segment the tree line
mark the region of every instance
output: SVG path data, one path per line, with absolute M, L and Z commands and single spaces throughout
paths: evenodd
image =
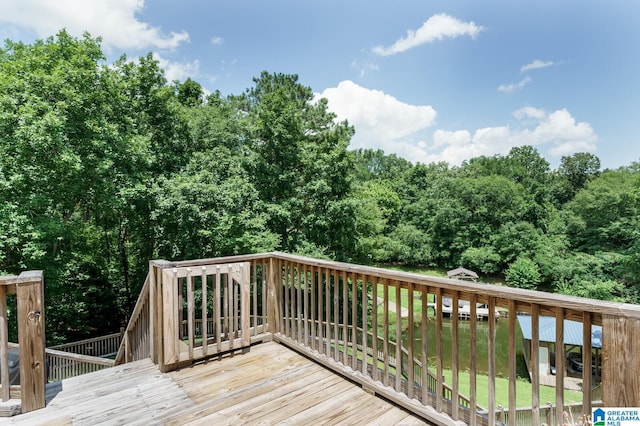
M 557 171 L 531 146 L 515 147 L 506 155 L 474 158 L 457 167 L 444 163 L 416 164 L 378 150 L 348 150 L 354 128 L 331 113 L 325 99 L 315 99 L 312 89 L 301 84 L 296 75 L 263 72 L 244 93 L 224 96 L 218 92 L 206 95 L 197 81 L 169 82 L 151 54 L 133 61 L 124 56 L 108 65 L 98 40 L 87 34 L 76 39 L 63 30 L 55 36 L 29 44 L 5 41 L 0 58 L 0 273 L 14 273 L 28 269 L 43 269 L 46 278 L 47 336 L 51 343 L 110 332 L 123 326 L 144 281 L 150 259 L 188 259 L 277 250 L 358 263 L 397 263 L 445 268 L 464 266 L 503 279 L 509 285 L 611 300 L 639 302 L 640 238 L 638 224 L 638 162 L 616 170 L 601 170 L 598 157 L 584 152 L 564 157 Z

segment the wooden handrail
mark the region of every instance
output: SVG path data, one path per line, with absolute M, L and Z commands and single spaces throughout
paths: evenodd
M 115 359 L 116 365 L 149 357 L 151 349 L 150 324 L 149 312 L 150 298 L 150 277 L 148 273 L 146 277 L 140 293 L 133 311 L 129 319 L 127 326 L 124 331 Z
M 48 349 L 98 357 L 111 357 L 116 355 L 121 342 L 122 334 L 120 332 L 107 335 L 85 339 L 60 345 L 50 346 Z
M 443 291 L 443 296 L 449 297 L 456 291 L 470 295 L 475 294 L 481 303 L 491 297 L 503 299 L 498 306 L 508 309 L 508 301 L 512 300 L 526 305 L 535 304 L 544 305 L 539 314 L 555 315 L 556 308 L 563 308 L 569 311 L 588 311 L 594 314 L 640 319 L 640 306 L 632 304 L 604 301 L 524 289 L 488 284 L 479 284 L 465 281 L 386 269 L 375 267 L 311 258 L 279 252 L 272 252 L 259 255 L 250 255 L 246 257 L 264 257 L 270 255 L 277 259 L 302 263 L 316 267 L 328 268 L 338 271 L 345 271 L 353 274 L 370 276 L 384 279 L 395 280 L 420 286 L 436 286 Z M 582 317 L 573 314 L 567 318 L 582 322 Z M 233 258 L 241 260 L 244 256 L 234 256 Z M 401 288 L 409 288 L 406 284 Z

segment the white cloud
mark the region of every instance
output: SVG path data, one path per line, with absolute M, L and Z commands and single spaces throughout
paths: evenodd
M 553 61 L 544 61 L 537 59 L 530 63 L 522 66 L 520 70 L 523 73 L 531 70 L 545 68 L 551 66 L 555 64 Z
M 359 77 L 361 78 L 365 76 L 368 72 L 373 71 L 378 71 L 379 69 L 378 65 L 370 62 L 366 62 L 362 63 L 356 60 L 355 60 L 351 62 L 351 67 L 358 70 L 359 72 Z
M 430 161 L 445 161 L 456 166 L 465 160 L 482 155 L 489 156 L 499 154 L 504 155 L 513 147 L 527 145 L 535 146 L 540 150 L 542 155 L 555 159 L 578 152 L 596 152 L 597 136 L 590 124 L 586 122 L 576 122 L 575 118 L 565 109 L 558 110 L 548 113 L 543 110 L 532 107 L 524 107 L 514 112 L 514 116 L 519 120 L 516 127 L 502 126 L 481 128 L 476 130 L 473 135 L 467 130 L 452 131 L 436 130 L 433 135 L 433 144 L 426 148 Z
M 402 52 L 418 46 L 447 38 L 453 38 L 467 35 L 474 38 L 485 28 L 477 25 L 473 22 L 464 22 L 445 14 L 438 14 L 431 17 L 417 30 L 408 30 L 406 37 L 401 38 L 389 47 L 377 46 L 373 48 L 373 52 L 382 56 L 387 56 Z
M 543 120 L 546 116 L 547 113 L 544 110 L 532 107 L 524 107 L 515 111 L 513 114 L 517 119 L 522 120 L 526 118 L 531 118 L 539 120 Z
M 224 40 L 222 37 L 218 36 L 211 38 L 211 43 L 214 45 L 219 45 L 223 44 Z
M 536 146 L 541 154 L 551 160 L 578 152 L 596 152 L 597 136 L 589 122 L 578 122 L 565 108 L 550 112 L 529 105 L 512 112 L 516 121 L 507 125 L 488 126 L 474 130 L 463 129 L 455 130 L 435 129 L 430 136 L 426 131 L 435 125 L 436 111 L 429 105 L 412 105 L 402 102 L 394 97 L 381 91 L 364 88 L 351 81 L 343 81 L 336 87 L 327 89 L 315 97 L 328 98 L 328 106 L 341 120 L 346 119 L 354 126 L 356 133 L 350 144 L 351 149 L 365 148 L 381 149 L 387 154 L 395 154 L 415 163 L 428 163 L 444 161 L 452 165 L 459 165 L 465 160 L 480 156 L 506 155 L 512 147 L 527 145 Z
M 194 77 L 198 75 L 200 70 L 200 65 L 198 60 L 184 63 L 178 62 L 173 62 L 164 58 L 159 53 L 153 52 L 153 58 L 158 61 L 159 65 L 165 72 L 165 77 L 169 83 L 175 80 L 183 81 L 188 77 Z
M 351 142 L 351 148 L 381 148 L 387 153 L 394 153 L 415 161 L 424 161 L 426 157 L 424 151 L 412 141 L 416 134 L 432 126 L 436 116 L 436 111 L 430 106 L 409 105 L 381 91 L 364 88 L 351 81 L 343 81 L 336 87 L 327 89 L 316 96 L 327 98 L 329 109 L 337 115 L 340 120 L 346 119 L 356 128 L 356 133 Z
M 54 34 L 63 28 L 75 36 L 81 36 L 86 30 L 94 37 L 99 36 L 103 37 L 103 46 L 107 49 L 115 48 L 124 49 L 144 49 L 148 48 L 171 49 L 190 39 L 186 31 L 163 33 L 160 28 L 138 20 L 136 15 L 143 10 L 145 1 L 139 0 L 3 0 L 2 11 L 0 21 L 34 31 L 40 37 L 46 37 Z
M 511 93 L 517 90 L 521 90 L 526 85 L 532 81 L 532 79 L 528 76 L 527 76 L 519 82 L 518 83 L 506 84 L 501 85 L 498 87 L 498 91 L 507 93 Z

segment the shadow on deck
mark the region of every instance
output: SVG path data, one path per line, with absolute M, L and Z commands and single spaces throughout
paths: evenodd
M 148 359 L 72 378 L 47 385 L 47 407 L 7 420 L 12 424 L 82 425 L 89 424 L 165 425 L 206 424 L 226 425 L 287 423 L 292 424 L 426 424 L 422 420 L 387 401 L 371 394 L 351 382 L 278 343 L 270 342 L 252 346 L 247 353 L 221 357 L 164 374 Z

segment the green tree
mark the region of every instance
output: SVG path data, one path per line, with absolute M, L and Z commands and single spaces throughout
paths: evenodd
M 5 179 L 0 191 L 10 222 L 6 229 L 10 230 L 19 225 L 30 231 L 19 238 L 8 238 L 5 247 L 11 250 L 3 256 L 4 269 L 14 273 L 19 268 L 43 269 L 47 278 L 47 300 L 51 306 L 48 312 L 49 336 L 54 339 L 69 334 L 81 334 L 92 329 L 114 329 L 118 318 L 112 282 L 109 278 L 112 249 L 104 242 L 99 215 L 111 202 L 120 183 L 119 177 L 124 176 L 137 158 L 131 151 L 132 146 L 111 122 L 114 96 L 111 90 L 110 70 L 105 64 L 98 42 L 87 35 L 77 40 L 63 31 L 56 36 L 28 45 L 7 41 L 0 56 L 0 170 Z M 89 302 L 85 309 L 69 310 L 69 306 L 57 301 L 69 299 L 78 300 L 88 294 L 103 294 L 102 307 Z M 112 311 L 104 317 L 103 307 Z M 24 254 L 17 254 L 13 249 L 24 250 Z
M 638 176 L 627 171 L 604 171 L 599 177 L 592 180 L 585 188 L 578 192 L 572 201 L 567 205 L 565 210 L 570 214 L 568 233 L 573 247 L 581 251 L 592 253 L 599 251 L 617 251 L 626 250 L 634 244 L 634 236 L 639 224 L 638 202 L 636 198 L 635 189 Z
M 474 270 L 478 270 L 486 274 L 492 274 L 500 271 L 501 261 L 501 257 L 492 246 L 485 246 L 481 247 L 472 247 L 468 248 L 462 253 L 460 263 L 465 266 Z
M 204 92 L 201 85 L 190 78 L 188 78 L 182 83 L 176 83 L 177 100 L 183 105 L 189 107 L 202 106 L 204 97 Z
M 252 158 L 249 165 L 260 199 L 264 201 L 269 218 L 267 227 L 280 236 L 280 249 L 293 252 L 309 244 L 326 249 L 331 256 L 344 259 L 355 250 L 354 227 L 355 204 L 348 197 L 351 192 L 352 158 L 347 151 L 347 146 L 354 130 L 345 122 L 336 122 L 335 115 L 328 111 L 326 99 L 315 100 L 311 89 L 300 84 L 296 75 L 272 74 L 265 72 L 258 78 L 254 79 L 255 86 L 247 91 L 245 98 L 246 106 L 251 122 Z
M 600 172 L 600 161 L 598 157 L 589 153 L 577 153 L 570 156 L 562 156 L 561 163 L 557 171 L 553 176 L 552 183 L 552 191 L 555 201 L 558 206 L 570 201 L 577 192 L 587 185 L 587 183 L 598 176 Z
M 156 212 L 158 231 L 158 249 L 160 256 L 175 259 L 192 259 L 214 257 L 245 253 L 271 251 L 278 245 L 278 236 L 266 229 L 267 217 L 258 196 L 258 192 L 250 181 L 238 158 L 234 156 L 224 146 L 219 148 L 195 154 L 184 171 L 160 182 L 158 205 Z
M 530 259 L 525 257 L 520 257 L 513 262 L 505 272 L 505 277 L 507 285 L 514 287 L 525 289 L 537 289 L 537 287 L 540 282 L 541 276 L 539 270 L 538 265 Z

